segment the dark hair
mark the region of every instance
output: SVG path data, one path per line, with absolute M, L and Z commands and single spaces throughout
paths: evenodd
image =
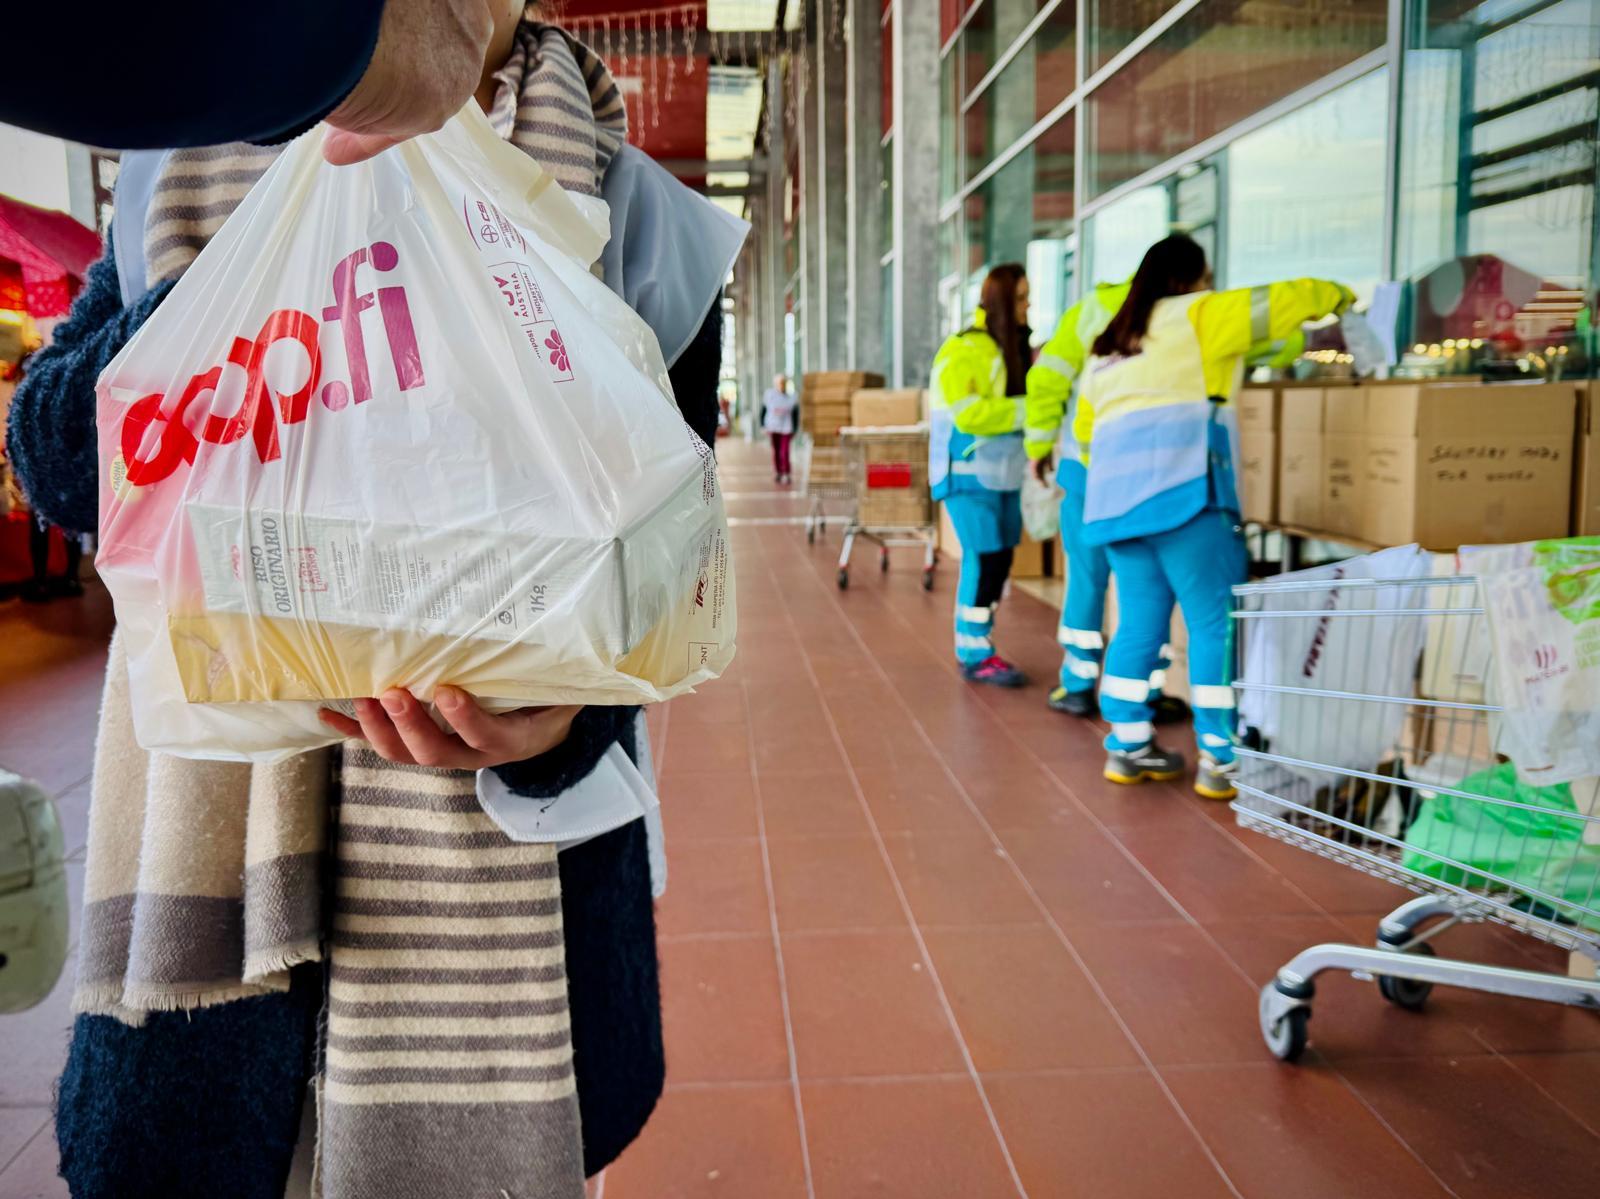
M 1025 278 L 1025 268 L 1019 263 L 1005 263 L 992 268 L 984 280 L 980 295 L 980 305 L 986 314 L 987 330 L 1001 350 L 1005 363 L 1008 381 L 1008 394 L 1013 394 L 1021 386 L 1026 370 L 1022 346 L 1022 334 L 1016 316 L 1016 294 L 1019 283 Z
M 1117 314 L 1093 343 L 1092 353 L 1097 356 L 1136 353 L 1147 330 L 1153 308 L 1160 299 L 1188 293 L 1205 278 L 1208 269 L 1205 253 L 1199 244 L 1186 235 L 1176 234 L 1155 243 L 1146 253 L 1132 280 L 1129 293 Z

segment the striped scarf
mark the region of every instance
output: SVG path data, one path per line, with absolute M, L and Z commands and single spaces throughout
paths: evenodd
M 145 1012 L 208 1005 L 286 988 L 289 966 L 325 958 L 330 976 L 319 1100 L 318 1187 L 326 1199 L 431 1199 L 445 1194 L 510 1199 L 575 1199 L 583 1193 L 581 1142 L 573 1071 L 557 861 L 554 846 L 514 844 L 479 810 L 473 774 L 394 765 L 353 744 L 343 751 L 333 822 L 328 823 L 325 753 L 265 768 L 145 755 L 134 740 L 122 648 L 114 643 L 99 731 L 76 1008 L 139 1023 Z M 626 137 L 626 106 L 604 63 L 561 30 L 524 17 L 489 110 L 492 125 L 572 191 L 598 196 L 604 172 Z M 176 278 L 187 269 L 280 151 L 240 144 L 168 154 L 150 205 L 143 238 L 151 284 Z M 333 847 L 331 934 L 323 923 L 319 869 L 330 830 Z
M 626 103 L 606 64 L 589 48 L 560 29 L 525 17 L 517 31 L 509 58 L 494 76 L 497 86 L 488 116 L 497 132 L 538 161 L 565 189 L 599 197 L 604 172 L 627 138 Z M 233 143 L 223 146 L 175 150 L 164 160 L 147 214 L 144 237 L 147 277 L 151 286 L 181 276 L 283 149 Z

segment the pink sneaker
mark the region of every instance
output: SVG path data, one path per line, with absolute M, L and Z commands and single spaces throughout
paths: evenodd
M 982 662 L 975 665 L 962 665 L 962 673 L 967 681 L 1005 688 L 1015 688 L 1023 686 L 1027 680 L 1023 673 L 995 653 Z

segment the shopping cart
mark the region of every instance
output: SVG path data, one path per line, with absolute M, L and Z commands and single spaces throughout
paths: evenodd
M 827 505 L 829 500 L 852 501 L 854 496 L 854 489 L 847 472 L 843 446 L 839 443 L 837 434 L 827 435 L 821 445 L 814 434 L 807 433 L 801 436 L 797 449 L 799 461 L 801 490 L 810 503 L 805 524 L 808 543 L 814 543 L 819 532 L 825 532 L 828 518 Z
M 1382 997 L 1406 1009 L 1421 1010 L 1436 984 L 1600 1009 L 1600 981 L 1440 958 L 1433 942 L 1457 924 L 1492 920 L 1591 959 L 1600 959 L 1600 778 L 1580 779 L 1558 787 L 1528 787 L 1497 748 L 1506 744 L 1506 709 L 1496 703 L 1490 642 L 1478 580 L 1469 576 L 1330 578 L 1257 582 L 1234 588 L 1242 746 L 1235 813 L 1241 825 L 1420 893 L 1378 923 L 1375 947 L 1323 943 L 1300 952 L 1260 993 L 1262 1035 L 1277 1058 L 1293 1062 L 1305 1051 L 1316 976 L 1333 969 L 1376 980 Z
M 927 425 L 879 427 L 847 427 L 841 430 L 847 480 L 852 500 L 852 514 L 846 525 L 836 578 L 840 589 L 848 588 L 850 559 L 856 539 L 861 536 L 879 546 L 879 568 L 885 572 L 889 569 L 889 550 L 894 547 L 920 547 L 923 552 L 922 587 L 932 591 L 936 564 L 937 526 L 927 473 L 929 436 Z

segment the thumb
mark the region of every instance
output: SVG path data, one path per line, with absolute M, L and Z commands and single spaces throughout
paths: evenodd
M 399 143 L 400 139 L 388 135 L 360 133 L 330 127 L 323 146 L 324 157 L 331 164 L 338 166 L 354 164 L 368 160 Z

